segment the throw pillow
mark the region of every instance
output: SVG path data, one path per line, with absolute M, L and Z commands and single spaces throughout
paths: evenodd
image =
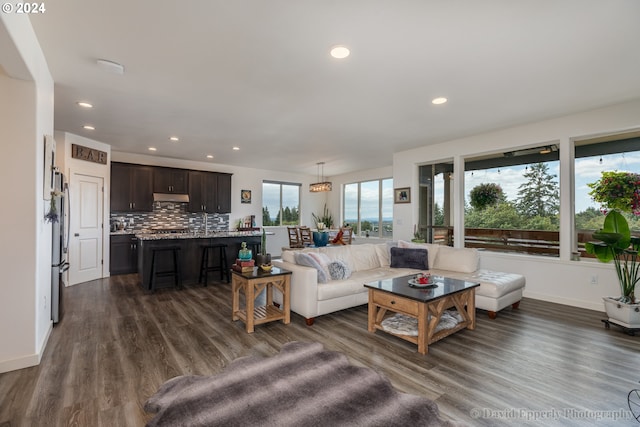
M 318 264 L 322 267 L 327 277 L 327 279 L 330 275 L 328 269 L 328 264 L 331 262 L 329 258 L 326 254 L 317 252 L 308 252 L 308 255 L 315 259 Z
M 408 268 L 424 270 L 429 270 L 428 253 L 427 249 L 407 248 L 391 247 L 391 258 L 390 267 L 395 268 Z
M 330 276 L 332 280 L 340 280 L 347 279 L 351 274 L 351 270 L 346 263 L 340 260 L 332 261 L 328 266 Z
M 322 267 L 314 258 L 307 254 L 302 252 L 297 252 L 295 255 L 295 260 L 298 265 L 306 266 L 314 268 L 317 270 L 317 279 L 318 283 L 327 283 L 328 279 L 324 269 Z

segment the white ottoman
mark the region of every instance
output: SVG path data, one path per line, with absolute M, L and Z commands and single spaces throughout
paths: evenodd
M 519 307 L 519 303 L 522 298 L 525 285 L 525 276 L 518 274 L 493 271 L 481 269 L 468 276 L 468 280 L 472 281 L 479 282 L 480 286 L 476 289 L 476 307 L 488 311 L 490 319 L 496 319 L 497 312 L 510 305 L 515 309 Z

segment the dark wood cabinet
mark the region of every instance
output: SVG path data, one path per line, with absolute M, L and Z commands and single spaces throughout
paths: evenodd
M 110 275 L 137 273 L 137 262 L 138 256 L 137 254 L 138 240 L 134 235 L 128 234 L 130 235 L 112 235 L 110 238 Z
M 152 211 L 153 199 L 152 181 L 153 177 L 153 168 L 148 166 L 111 162 L 111 183 L 110 196 L 111 212 L 118 212 L 143 211 L 149 212 Z
M 171 168 L 155 167 L 153 174 L 153 192 L 158 193 L 166 193 L 187 194 L 188 190 L 188 176 L 189 170 Z
M 189 212 L 196 212 L 219 213 L 229 213 L 231 210 L 231 175 L 221 173 L 198 171 L 189 171 Z
M 231 174 L 218 173 L 216 190 L 217 192 L 217 213 L 231 213 Z

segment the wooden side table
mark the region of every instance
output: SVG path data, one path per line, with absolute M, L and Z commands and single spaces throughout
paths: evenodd
M 232 270 L 232 321 L 243 320 L 248 334 L 254 332 L 254 326 L 272 321 L 281 320 L 286 324 L 290 324 L 290 281 L 291 271 L 274 267 L 268 272 L 261 271 L 258 267 L 254 267 L 252 272 L 241 273 Z M 273 288 L 279 289 L 283 296 L 283 302 L 282 307 L 275 306 L 273 302 Z M 255 299 L 266 287 L 266 306 L 255 306 Z M 240 309 L 240 291 L 244 291 L 245 299 L 245 309 Z

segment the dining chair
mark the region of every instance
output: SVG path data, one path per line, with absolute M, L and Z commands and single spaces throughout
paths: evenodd
M 300 239 L 300 241 L 303 246 L 310 246 L 314 245 L 314 243 L 312 233 L 309 227 L 305 226 L 301 226 L 298 228 Z
M 299 248 L 303 247 L 299 232 L 297 227 L 287 227 L 289 240 L 289 247 L 292 248 Z

